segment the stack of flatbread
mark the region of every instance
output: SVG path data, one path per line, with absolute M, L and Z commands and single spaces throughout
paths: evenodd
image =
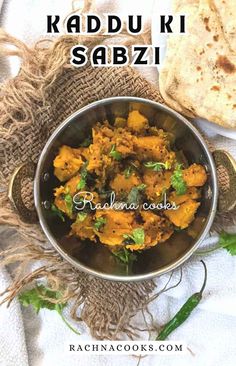
M 183 114 L 190 117 L 199 117 L 207 119 L 225 127 L 232 128 L 236 128 L 236 0 L 173 0 L 174 4 L 174 13 L 187 14 L 187 33 L 183 35 L 171 35 L 168 40 L 167 54 L 162 68 L 160 72 L 160 89 L 163 97 L 169 106 Z

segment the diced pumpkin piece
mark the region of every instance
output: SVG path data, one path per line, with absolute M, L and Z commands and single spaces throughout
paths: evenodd
M 127 122 L 126 118 L 120 117 L 116 117 L 115 119 L 114 126 L 117 127 L 126 127 L 127 123 Z
M 70 235 L 74 235 L 83 240 L 86 239 L 88 239 L 92 241 L 96 241 L 96 237 L 93 228 L 93 223 L 94 225 L 93 219 L 93 215 L 89 214 L 87 214 L 84 220 L 80 220 L 78 215 L 76 220 L 71 226 L 71 230 Z
M 176 226 L 182 229 L 184 229 L 188 227 L 190 223 L 194 220 L 196 211 L 200 205 L 200 203 L 195 201 L 191 199 L 188 200 L 181 204 L 177 210 L 167 210 L 164 212 L 166 217 Z
M 110 210 L 97 211 L 95 217 L 96 218 L 102 217 L 106 219 L 105 225 L 101 229 L 101 231 L 97 231 L 96 233 L 102 243 L 111 246 L 121 245 L 123 243 L 124 239 L 123 235 L 131 233 L 134 221 L 134 212 L 127 212 L 108 209 Z
M 79 184 L 81 177 L 80 179 L 80 175 L 77 175 L 73 177 L 63 186 L 58 187 L 60 188 L 55 188 L 54 195 L 55 197 L 59 197 L 60 195 L 69 193 L 72 195 L 74 195 L 75 194 L 77 190 L 77 185 Z
M 117 128 L 119 129 L 115 130 L 114 138 L 112 140 L 112 144 L 114 144 L 116 148 L 117 151 L 121 154 L 123 158 L 133 154 L 134 152 L 134 144 L 135 136 L 132 135 L 131 132 L 130 132 L 123 128 Z
M 81 167 L 83 163 L 81 156 L 77 156 L 76 153 L 73 148 L 63 145 L 60 149 L 58 154 L 54 160 L 53 164 L 54 166 L 54 173 L 57 178 L 61 181 L 65 181 L 69 179 L 78 172 Z
M 73 202 L 72 204 L 73 197 L 75 194 L 77 190 L 77 186 L 80 181 L 80 176 L 78 175 L 73 177 L 65 184 L 65 185 L 55 189 L 54 194 L 55 198 L 54 203 L 58 209 L 65 213 L 68 217 L 73 218 L 74 216 L 73 211 L 72 213 L 72 208 Z
M 97 174 L 103 165 L 102 155 L 103 156 L 101 148 L 99 145 L 100 144 L 91 144 L 89 147 L 89 152 L 91 157 L 88 164 L 87 169 L 89 171 L 95 171 Z M 110 158 L 109 160 L 111 160 Z
M 170 188 L 171 184 L 171 175 L 172 175 L 171 171 L 165 171 L 157 172 L 147 169 L 146 169 L 144 174 L 143 177 L 143 181 L 146 186 L 145 192 L 148 198 L 149 199 L 155 202 L 156 201 L 162 196 L 163 191 L 164 191 Z
M 57 196 L 54 201 L 55 206 L 61 211 L 67 215 L 68 217 L 72 218 L 72 216 L 70 210 L 69 210 L 65 200 L 61 197 L 63 196 Z
M 172 235 L 173 231 L 173 227 L 168 219 L 167 219 L 156 214 L 151 211 L 143 211 L 142 210 L 141 215 L 144 221 L 144 225 L 143 226 L 145 230 L 146 236 L 145 235 L 146 239 L 145 242 L 146 246 L 152 246 L 165 241 Z
M 167 142 L 162 138 L 158 136 L 146 136 L 142 137 L 137 137 L 135 140 L 135 151 L 137 154 L 137 158 L 142 161 L 154 161 L 169 162 L 171 166 L 172 164 L 175 160 L 175 153 L 168 150 Z
M 110 182 L 110 187 L 114 190 L 117 195 L 125 193 L 128 194 L 131 190 L 132 188 L 141 184 L 142 183 L 140 177 L 139 177 L 134 173 L 133 173 L 129 176 L 131 177 L 126 178 L 124 174 L 117 174 L 114 179 Z
M 192 186 L 198 187 L 202 186 L 206 183 L 207 177 L 207 175 L 205 169 L 202 165 L 196 164 L 195 163 L 188 167 L 188 168 L 183 170 L 183 178 L 185 181 L 188 187 L 194 187 Z
M 74 148 L 73 151 L 76 157 L 77 156 L 81 156 L 84 161 L 88 161 L 90 158 L 90 156 L 89 147 L 80 147 L 78 148 Z
M 144 229 L 145 239 L 143 245 L 137 244 L 132 244 L 126 245 L 126 248 L 132 250 L 132 251 L 146 249 L 154 246 L 160 243 L 165 241 L 172 235 L 173 231 L 173 227 L 168 219 L 160 216 L 150 211 L 141 211 L 141 216 L 144 222 L 141 227 Z
M 187 190 L 186 194 L 181 195 L 177 195 L 176 191 L 171 192 L 168 196 L 168 201 L 176 204 L 177 205 L 181 204 L 186 201 L 190 199 L 196 200 L 200 198 L 201 196 L 201 194 L 199 190 L 195 187 L 189 187 Z
M 148 128 L 149 124 L 148 119 L 137 110 L 134 110 L 130 112 L 129 113 L 127 121 L 127 126 L 134 131 L 137 132 L 141 131 L 147 128 Z

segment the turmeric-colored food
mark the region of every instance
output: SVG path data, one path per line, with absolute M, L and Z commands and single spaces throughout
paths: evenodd
M 62 146 L 60 149 L 59 153 L 55 159 L 54 162 L 54 168 L 55 166 L 54 172 L 55 176 L 62 182 L 67 180 L 79 171 L 83 163 L 83 160 L 77 150 L 72 148 L 68 146 Z
M 173 144 L 173 136 L 160 129 L 149 125 L 148 119 L 137 110 L 131 110 L 127 117 L 122 116 L 116 117 L 113 124 L 106 121 L 94 125 L 89 143 L 73 148 L 63 145 L 54 160 L 54 173 L 60 182 L 54 191 L 53 211 L 68 218 L 71 223 L 71 230 L 69 234 L 83 240 L 89 240 L 100 245 L 106 245 L 117 257 L 121 250 L 125 250 L 125 259 L 128 253 L 145 250 L 168 240 L 173 234 L 175 230 L 184 230 L 194 221 L 196 213 L 200 205 L 201 193 L 201 187 L 207 182 L 207 176 L 204 166 L 195 163 L 189 166 L 184 165 L 179 162 Z
M 199 207 L 200 203 L 190 199 L 180 205 L 179 209 L 175 211 L 172 210 L 166 211 L 165 210 L 165 214 L 170 221 L 175 225 L 181 229 L 184 229 L 188 227 L 190 223 L 194 220 L 194 217 L 198 207 Z

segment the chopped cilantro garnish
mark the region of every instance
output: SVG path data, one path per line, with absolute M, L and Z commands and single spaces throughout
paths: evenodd
M 94 224 L 94 227 L 98 232 L 102 226 L 106 224 L 106 219 L 102 217 L 98 218 L 97 218 Z
M 88 173 L 87 169 L 88 163 L 89 162 L 86 162 L 81 169 L 80 176 L 80 180 L 78 184 L 77 185 L 77 190 L 79 190 L 83 189 L 86 185 Z
M 124 248 L 121 249 L 115 252 L 112 252 L 113 255 L 119 259 L 119 260 L 127 265 L 137 260 L 137 256 L 133 253 L 124 247 Z
M 61 210 L 60 210 L 53 204 L 52 203 L 51 208 L 52 212 L 56 214 L 64 223 L 65 219 Z
M 40 310 L 44 308 L 50 310 L 55 310 L 60 316 L 66 325 L 75 333 L 79 335 L 81 334 L 71 326 L 64 317 L 62 313 L 63 310 L 68 303 L 60 302 L 60 298 L 63 297 L 59 291 L 53 291 L 49 289 L 42 285 L 38 285 L 34 288 L 24 292 L 19 295 L 19 300 L 23 307 L 27 307 L 31 305 L 38 315 Z
M 219 246 L 227 250 L 232 256 L 236 255 L 236 234 L 232 234 L 224 232 L 222 232 L 219 237 Z
M 81 212 L 77 214 L 77 219 L 76 220 L 80 221 L 78 222 L 83 222 L 86 218 L 87 217 L 87 213 L 83 212 Z
M 133 170 L 132 166 L 128 166 L 130 167 L 127 167 L 124 171 L 125 178 L 128 179 L 131 175 L 133 171 Z
M 72 212 L 73 204 L 73 200 L 72 196 L 68 193 L 67 193 L 64 198 L 66 205 L 67 209 L 71 214 Z
M 186 183 L 183 178 L 182 168 L 182 164 L 177 164 L 173 173 L 171 177 L 171 184 L 172 186 L 175 190 L 177 194 L 177 195 L 181 195 L 185 194 L 187 190 L 187 186 Z
M 121 160 L 122 158 L 122 154 L 116 150 L 116 146 L 114 145 L 112 145 L 112 148 L 109 154 L 109 156 L 113 157 L 115 160 Z
M 141 228 L 137 228 L 133 230 L 132 234 L 125 234 L 123 235 L 124 239 L 130 239 L 135 243 L 133 244 L 137 244 L 141 245 L 144 244 L 145 236 L 144 229 Z
M 171 164 L 168 161 L 164 163 L 160 162 L 156 162 L 151 161 L 144 163 L 144 166 L 149 169 L 153 169 L 151 170 L 156 171 L 167 170 L 171 168 Z
M 236 254 L 236 233 L 232 234 L 231 233 L 227 233 L 223 231 L 219 235 L 219 240 L 217 245 L 211 248 L 204 250 L 197 251 L 196 254 L 201 255 L 205 255 L 207 254 L 215 251 L 222 248 L 226 250 L 227 250 L 230 255 L 235 256 Z
M 77 185 L 77 190 L 80 190 L 84 188 L 86 184 L 86 180 L 83 178 L 82 177 Z

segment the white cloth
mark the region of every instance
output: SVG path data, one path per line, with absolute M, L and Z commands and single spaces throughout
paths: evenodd
M 0 314 L 0 322 L 1 326 L 0 337 L 0 366 L 11 365 L 19 366 L 24 365 L 28 365 L 28 359 L 26 347 L 24 329 L 22 315 L 21 311 L 20 306 L 17 300 L 13 300 L 11 307 L 7 308 L 6 305 L 3 305 Z M 9 275 L 4 269 L 0 273 L 0 291 L 3 291 L 11 282 Z
M 185 324 L 173 333 L 168 339 L 185 341 L 193 353 L 189 353 L 185 356 L 149 356 L 141 360 L 141 365 L 147 366 L 157 364 L 161 366 L 199 366 L 203 365 L 212 366 L 234 366 L 236 362 L 235 342 L 236 336 L 236 312 L 235 308 L 236 300 L 236 276 L 235 259 L 226 252 L 221 250 L 205 258 L 209 274 L 206 291 L 204 295 L 204 299 Z M 0 366 L 47 366 L 51 365 L 64 366 L 86 365 L 117 366 L 123 362 L 127 365 L 135 365 L 138 361 L 131 356 L 114 356 L 110 357 L 89 355 L 83 357 L 79 354 L 69 355 L 65 350 L 70 342 L 75 343 L 81 340 L 91 339 L 85 326 L 79 326 L 82 333 L 80 337 L 75 335 L 66 327 L 57 314 L 46 310 L 36 316 L 31 309 L 25 309 L 21 312 L 18 300 L 14 300 L 10 308 L 0 307 Z M 58 0 L 9 0 L 4 2 L 1 13 L 2 26 L 9 32 L 30 44 L 41 36 L 45 34 L 47 14 L 59 14 L 64 17 L 70 10 L 70 1 Z M 150 306 L 155 319 L 163 324 L 173 316 L 187 298 L 200 287 L 203 275 L 202 267 L 199 262 L 199 257 L 193 256 L 183 267 L 183 280 L 180 286 L 163 295 Z M 153 0 L 147 0 L 143 2 L 122 0 L 118 1 L 107 0 L 99 2 L 98 7 L 100 12 L 119 12 L 124 14 L 143 13 L 151 14 Z M 214 142 L 219 147 L 225 147 L 236 157 L 236 145 L 235 141 L 218 136 L 214 136 Z M 0 64 L 0 77 L 3 79 L 15 74 L 16 66 L 16 61 L 10 63 L 3 60 Z M 10 276 L 4 269 L 0 274 L 0 291 L 10 283 Z M 150 81 L 157 82 L 157 72 L 155 68 L 150 68 L 144 72 Z M 1 235 L 0 245 L 4 246 L 5 241 L 14 240 L 14 235 Z M 167 281 L 167 275 L 157 279 L 159 288 Z M 143 334 L 142 338 L 147 339 L 147 334 Z M 137 323 L 141 320 L 137 315 Z M 177 272 L 173 280 L 177 278 Z

